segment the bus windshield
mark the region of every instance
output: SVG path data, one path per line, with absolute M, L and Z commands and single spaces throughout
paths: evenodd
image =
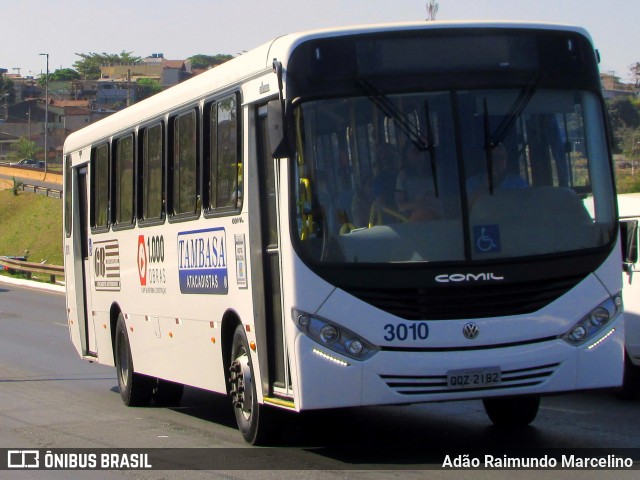
M 447 89 L 419 92 L 382 93 L 373 81 L 358 81 L 359 94 L 300 102 L 295 109 L 297 148 L 293 163 L 295 236 L 301 256 L 313 262 L 352 263 L 471 262 L 562 253 L 602 247 L 614 238 L 615 215 L 614 196 L 601 104 L 598 95 L 586 89 L 540 87 L 535 75 L 515 88 Z

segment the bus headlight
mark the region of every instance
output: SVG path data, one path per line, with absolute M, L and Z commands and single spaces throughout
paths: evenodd
M 364 360 L 370 357 L 378 351 L 379 349 L 355 333 L 345 328 L 327 320 L 304 312 L 293 310 L 292 312 L 297 328 L 314 341 L 323 346 L 336 352 L 356 360 Z
M 330 324 L 328 324 L 323 326 L 320 330 L 320 338 L 324 344 L 332 343 L 338 340 L 340 336 L 337 328 Z
M 622 298 L 620 293 L 609 298 L 586 315 L 568 331 L 561 338 L 571 345 L 581 345 L 595 336 L 604 329 L 604 327 L 610 323 L 622 309 Z

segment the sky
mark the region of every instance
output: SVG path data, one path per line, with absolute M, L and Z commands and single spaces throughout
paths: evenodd
M 0 33 L 0 68 L 5 68 L 11 73 L 36 76 L 46 71 L 46 57 L 38 54 L 49 53 L 49 71 L 72 67 L 80 58 L 77 53 L 118 53 L 125 51 L 141 57 L 162 52 L 167 59 L 178 60 L 198 54 L 237 54 L 255 47 L 283 34 L 325 27 L 398 21 L 421 21 L 427 18 L 426 0 L 226 0 L 0 0 L 0 15 L 2 22 Z M 631 81 L 629 66 L 640 61 L 640 0 L 438 0 L 437 20 L 510 20 L 558 23 L 582 26 L 588 30 L 601 56 L 600 71 L 617 74 L 624 81 Z

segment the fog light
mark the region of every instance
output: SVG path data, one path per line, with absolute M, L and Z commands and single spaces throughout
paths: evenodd
M 347 343 L 347 348 L 350 353 L 355 356 L 357 356 L 361 354 L 364 348 L 362 344 L 359 340 L 354 340 Z
M 310 320 L 309 316 L 305 315 L 301 315 L 298 317 L 298 321 L 300 325 L 305 327 L 309 325 L 310 321 Z
M 339 339 L 339 335 L 338 330 L 332 325 L 326 325 L 321 328 L 320 333 L 320 337 L 323 342 L 328 343 L 332 343 Z
M 623 301 L 621 296 L 620 295 L 616 295 L 614 298 L 614 302 L 617 308 L 619 309 L 622 307 Z
M 575 341 L 579 341 L 583 339 L 586 335 L 587 331 L 582 325 L 578 326 L 573 330 L 571 334 L 571 338 Z
M 598 307 L 591 312 L 590 319 L 592 325 L 597 326 L 601 326 L 607 323 L 610 318 L 609 313 L 606 309 L 602 307 Z

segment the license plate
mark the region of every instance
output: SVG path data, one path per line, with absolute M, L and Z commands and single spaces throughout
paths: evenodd
M 496 385 L 501 382 L 501 371 L 500 367 L 483 367 L 485 368 L 480 368 L 453 370 L 447 371 L 447 387 L 453 389 L 469 389 Z

